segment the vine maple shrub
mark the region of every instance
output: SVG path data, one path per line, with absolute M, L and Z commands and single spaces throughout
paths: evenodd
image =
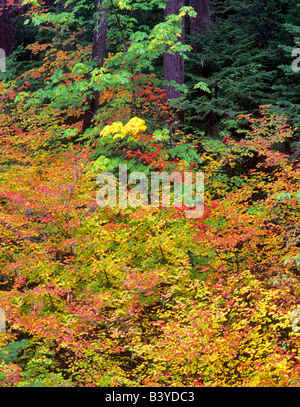
M 6 311 L 6 332 L 0 335 L 1 386 L 240 386 L 297 386 L 300 344 L 298 334 L 292 330 L 291 311 L 299 305 L 298 257 L 299 253 L 299 167 L 275 147 L 293 135 L 284 118 L 272 115 L 266 107 L 262 107 L 261 117 L 242 116 L 251 124 L 242 140 L 224 139 L 222 153 L 214 153 L 199 142 L 196 146 L 187 136 L 173 148 L 167 146 L 169 139 L 160 129 L 150 136 L 144 123 L 134 120 L 124 125 L 113 123 L 99 133 L 99 138 L 91 146 L 75 145 L 57 137 L 63 127 L 51 113 L 13 101 L 10 90 L 2 88 L 0 140 L 2 165 L 0 187 L 1 284 L 0 307 Z M 100 171 L 117 171 L 119 164 L 126 162 L 129 169 L 180 171 L 196 169 L 205 173 L 205 211 L 200 219 L 186 219 L 186 207 L 156 207 L 98 208 L 96 201 L 97 188 L 96 178 Z M 255 158 L 255 167 L 242 176 L 238 186 L 227 185 L 227 168 L 240 169 L 249 157 Z
M 175 207 L 182 207 L 184 199 L 184 204 L 195 208 L 186 212 L 186 216 L 190 218 L 198 218 L 203 215 L 204 205 L 204 174 L 199 172 L 195 173 L 195 197 L 193 200 L 193 173 L 184 171 L 183 176 L 178 170 L 170 174 L 166 172 L 151 172 L 149 180 L 144 172 L 138 171 L 128 174 L 127 168 L 127 164 L 119 164 L 118 185 L 118 195 L 117 192 L 117 180 L 112 172 L 105 172 L 97 176 L 97 184 L 104 184 L 107 180 L 107 184 L 101 187 L 97 194 L 96 203 L 101 207 L 117 207 L 117 194 L 118 196 L 118 208 L 127 208 L 128 204 L 132 207 L 136 207 L 141 206 L 146 207 L 149 205 L 156 207 L 160 206 L 160 181 L 162 181 L 161 194 L 161 206 L 166 207 L 171 207 L 171 181 L 173 181 L 174 192 L 173 193 L 173 203 Z M 139 146 L 139 133 L 147 129 L 144 121 L 134 116 L 125 126 L 121 122 L 117 122 L 105 127 L 100 134 L 110 144 L 110 140 L 123 139 L 129 134 L 128 140 Z M 130 156 L 135 157 L 139 153 L 140 159 L 148 157 L 147 155 L 138 150 L 134 152 L 126 153 L 127 158 Z M 150 155 L 154 161 L 160 148 L 159 143 L 150 145 L 158 150 Z M 136 184 L 137 181 L 141 181 L 138 185 L 131 189 L 127 197 L 128 184 Z M 94 171 L 103 161 L 103 156 L 94 163 Z M 148 195 L 151 195 L 151 202 L 148 202 Z M 153 139 L 152 135 L 149 140 Z
M 299 386 L 300 339 L 299 335 L 300 185 L 297 77 L 291 66 L 291 47 L 298 46 L 298 28 L 295 24 L 295 1 L 277 1 L 276 7 L 269 2 L 193 1 L 181 8 L 183 1 L 103 0 L 99 1 L 7 0 L 0 4 L 0 46 L 6 54 L 4 73 L 2 52 L 0 60 L 0 387 L 125 387 Z M 110 178 L 116 195 L 114 205 L 99 205 L 99 188 L 101 199 L 106 197 Z M 143 182 L 155 174 L 164 180 L 151 190 L 143 189 Z M 204 183 L 198 189 L 196 177 L 186 180 L 183 174 L 204 174 Z M 201 216 L 187 216 L 195 204 L 200 202 Z M 191 199 L 182 199 L 186 189 Z M 192 36 L 193 49 L 187 44 Z
M 290 124 L 297 114 L 298 95 L 289 86 L 295 77 L 290 65 L 287 79 L 266 60 L 267 48 L 283 33 L 278 27 L 289 7 L 269 8 L 277 23 L 266 34 L 255 14 L 259 3 L 237 9 L 231 2 L 213 5 L 219 18 L 209 26 L 210 14 L 209 2 L 205 2 L 205 12 L 200 17 L 190 6 L 177 9 L 182 2 L 138 1 L 60 2 L 6 0 L 1 6 L 0 42 L 7 55 L 0 54 L 0 387 L 177 386 L 205 387 L 226 386 L 299 386 L 300 339 L 299 335 L 300 199 L 300 177 L 297 130 Z M 274 80 L 275 95 L 285 89 L 288 96 L 277 101 L 262 89 L 270 87 L 272 71 L 279 75 Z M 114 205 L 99 205 L 100 179 L 102 188 L 100 198 L 105 200 L 109 189 L 103 182 L 113 181 Z M 276 105 L 256 106 L 257 99 L 270 100 L 274 100 L 289 118 L 274 113 Z M 184 40 L 186 16 L 190 19 L 194 50 Z M 195 217 L 188 216 L 199 191 L 201 214 Z M 142 186 L 154 174 L 163 179 L 150 191 Z M 235 63 L 218 46 L 223 36 L 225 49 L 234 50 Z M 204 183 L 198 188 L 197 177 L 186 179 L 186 174 L 204 174 Z M 13 40 L 14 28 L 24 27 L 24 38 Z M 298 27 L 286 23 L 293 43 Z M 206 123 L 214 137 L 208 137 L 199 127 Z M 216 133 L 215 123 L 225 118 L 222 132 Z M 205 34 L 200 43 L 196 33 L 201 24 Z M 256 53 L 251 69 L 243 62 Z M 235 50 L 234 37 L 240 38 L 240 45 Z M 102 7 L 104 11 L 102 25 L 98 10 Z M 200 2 L 189 1 L 197 10 Z M 190 193 L 189 200 L 183 199 L 185 191 Z M 285 61 L 279 51 L 277 61 Z M 100 25 L 103 35 L 96 35 Z M 283 40 L 280 50 L 288 45 Z

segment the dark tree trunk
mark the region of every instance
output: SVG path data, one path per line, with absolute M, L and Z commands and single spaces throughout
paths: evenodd
M 55 0 L 44 0 L 44 5 L 47 7 L 54 7 L 55 5 Z
M 104 62 L 106 47 L 106 41 L 108 26 L 108 8 L 103 8 L 103 0 L 98 0 L 97 13 L 100 13 L 96 21 L 93 39 L 91 60 L 97 58 L 97 62 L 98 68 L 102 67 Z M 88 107 L 84 115 L 83 128 L 83 132 L 90 127 L 93 117 L 97 110 L 99 103 L 99 91 L 93 91 L 93 93 L 88 99 Z
M 179 85 L 184 83 L 184 59 L 180 55 L 176 54 L 173 55 L 166 52 L 164 55 L 164 80 L 169 81 L 175 80 Z M 179 14 L 179 9 L 185 5 L 185 0 L 172 0 L 167 2 L 165 10 L 165 17 L 171 14 Z M 166 94 L 168 100 L 176 99 L 181 96 L 181 91 L 173 89 L 175 87 L 165 86 Z M 182 24 L 182 31 L 181 42 L 184 43 L 185 39 L 185 22 L 183 17 Z
M 191 45 L 194 51 L 198 52 L 201 50 L 201 46 L 195 40 L 196 36 L 200 34 L 207 34 L 208 24 L 210 20 L 210 0 L 190 0 L 190 6 L 192 6 L 197 13 L 197 17 L 190 17 L 190 25 Z
M 15 29 L 13 21 L 13 17 L 17 14 L 14 6 L 7 6 L 7 0 L 0 0 L 0 48 L 4 50 L 6 56 L 9 56 L 13 52 L 14 46 L 14 41 Z

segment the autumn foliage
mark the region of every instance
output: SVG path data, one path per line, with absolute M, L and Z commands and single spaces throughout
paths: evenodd
M 34 113 L 25 115 L 21 105 L 13 116 L 5 110 L 4 101 L 1 119 L 1 294 L 0 306 L 7 311 L 8 333 L 1 335 L 3 361 L 2 386 L 27 385 L 33 381 L 42 385 L 81 386 L 136 386 L 186 385 L 191 386 L 252 386 L 295 385 L 298 369 L 299 340 L 296 333 L 291 332 L 290 311 L 298 305 L 297 257 L 299 206 L 299 172 L 281 152 L 271 150 L 275 142 L 282 142 L 293 134 L 283 119 L 271 116 L 265 106 L 260 119 L 246 117 L 251 126 L 242 141 L 225 140 L 221 157 L 204 152 L 199 166 L 206 174 L 205 214 L 202 219 L 188 220 L 180 208 L 116 209 L 102 209 L 96 206 L 94 174 L 99 159 L 91 160 L 92 148 L 73 145 L 64 148 L 49 126 L 45 129 L 46 116 L 37 122 Z M 157 167 L 159 156 L 163 167 L 179 168 L 183 160 L 170 155 L 161 141 L 154 142 L 142 121 L 132 121 L 125 132 L 113 137 L 114 131 L 125 128 L 122 124 L 108 126 L 101 134 L 116 155 L 126 157 Z M 258 163 L 243 179 L 242 185 L 226 193 L 222 176 L 226 166 L 237 167 L 240 160 L 256 154 Z M 6 348 L 22 343 L 21 359 L 6 359 Z M 136 134 L 134 148 L 126 150 L 129 134 Z M 114 158 L 108 155 L 107 163 L 113 163 Z
M 164 122 L 174 117 L 154 74 L 135 76 L 138 117 L 132 114 L 132 91 L 114 84 L 101 94 L 100 105 L 93 127 L 83 135 L 81 129 L 85 103 L 87 73 L 74 68 L 90 49 L 79 48 L 63 51 L 51 45 L 32 44 L 30 50 L 45 55 L 39 69 L 30 69 L 14 80 L 0 81 L 0 307 L 7 313 L 6 333 L 0 333 L 0 387 L 51 386 L 191 386 L 196 387 L 233 386 L 298 386 L 300 349 L 300 336 L 291 329 L 291 311 L 299 306 L 299 252 L 300 178 L 299 161 L 283 147 L 295 136 L 285 117 L 273 114 L 268 106 L 261 106 L 259 115 L 242 115 L 238 117 L 239 131 L 234 134 L 228 133 L 215 142 L 178 130 L 171 136 Z M 115 171 L 121 163 L 127 163 L 130 171 L 202 171 L 205 175 L 205 213 L 199 220 L 185 218 L 186 207 L 100 208 L 96 201 L 98 172 Z M 47 100 L 54 80 L 60 82 L 52 99 Z M 36 85 L 38 80 L 45 84 L 41 100 Z M 115 107 L 116 99 L 123 102 L 118 111 Z M 65 102 L 72 97 L 72 106 Z

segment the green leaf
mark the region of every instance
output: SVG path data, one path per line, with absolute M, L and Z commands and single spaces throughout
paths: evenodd
M 17 361 L 19 354 L 26 346 L 28 342 L 28 340 L 24 339 L 23 340 L 11 343 L 6 346 L 0 350 L 0 358 L 2 358 L 5 362 L 6 363 L 14 363 Z
M 193 88 L 194 89 L 200 89 L 208 93 L 211 93 L 211 91 L 206 83 L 202 82 L 198 82 Z

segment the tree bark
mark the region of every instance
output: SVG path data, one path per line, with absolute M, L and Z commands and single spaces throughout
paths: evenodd
M 184 59 L 180 55 L 176 54 L 170 54 L 166 52 L 164 55 L 164 80 L 169 81 L 175 80 L 179 85 L 184 83 Z M 167 2 L 164 14 L 165 14 L 165 17 L 172 14 L 179 14 L 180 8 L 184 6 L 185 0 L 172 0 Z M 181 90 L 175 90 L 174 87 L 169 86 L 165 86 L 166 95 L 168 100 L 177 99 L 181 94 Z M 182 24 L 182 35 L 180 40 L 184 45 L 185 37 L 185 22 L 183 17 Z
M 4 50 L 6 56 L 9 56 L 13 52 L 14 46 L 15 27 L 13 22 L 13 18 L 15 15 L 15 6 L 8 6 L 7 0 L 0 0 L 0 48 Z
M 98 0 L 97 9 L 97 13 L 100 13 L 95 23 L 95 27 L 93 39 L 91 59 L 93 60 L 97 57 L 97 67 L 100 68 L 103 66 L 105 56 L 106 48 L 106 41 L 108 26 L 108 8 L 103 8 L 103 0 Z M 83 132 L 91 126 L 91 122 L 98 108 L 99 104 L 99 91 L 94 90 L 92 94 L 88 99 L 88 107 L 85 112 L 84 116 L 83 125 Z
M 1 307 L 0 310 L 0 333 L 5 333 L 6 331 L 6 316 L 5 312 Z
M 194 51 L 198 53 L 201 49 L 201 46 L 195 40 L 196 36 L 200 34 L 206 34 L 208 29 L 208 24 L 210 20 L 210 14 L 211 16 L 210 7 L 210 0 L 190 0 L 190 6 L 192 6 L 197 13 L 197 17 L 190 17 L 190 25 L 191 45 Z

